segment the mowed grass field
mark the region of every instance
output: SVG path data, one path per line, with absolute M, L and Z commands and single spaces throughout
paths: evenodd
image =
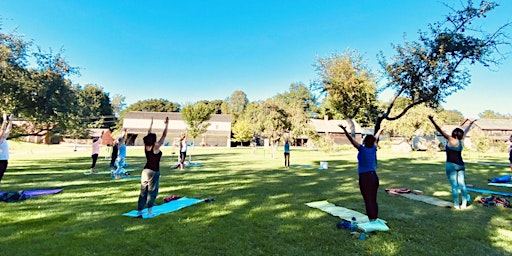
M 511 208 L 487 207 L 474 203 L 470 209 L 462 211 L 439 207 L 401 197 L 393 197 L 385 193 L 384 188 L 406 188 L 422 190 L 427 195 L 451 201 L 450 190 L 444 171 L 444 152 L 433 154 L 424 152 L 394 153 L 384 149 L 379 151 L 378 174 L 380 178 L 378 197 L 380 212 L 379 217 L 387 221 L 390 232 L 369 233 L 366 240 L 353 239 L 348 231 L 335 228 L 339 218 L 309 207 L 305 203 L 322 200 L 365 213 L 363 201 L 358 188 L 356 150 L 352 149 L 329 154 L 320 151 L 292 148 L 291 164 L 299 167 L 284 169 L 282 150 L 272 160 L 269 150 L 245 148 L 191 148 L 192 161 L 203 163 L 202 167 L 192 167 L 184 171 L 169 168 L 177 161 L 176 148 L 164 147 L 161 168 L 160 192 L 156 204 L 163 204 L 163 197 L 173 194 L 198 199 L 215 198 L 213 203 L 201 203 L 151 219 L 140 219 L 121 216 L 136 208 L 140 185 L 138 179 L 110 180 L 109 175 L 84 175 L 91 165 L 90 146 L 80 146 L 76 152 L 68 145 L 37 145 L 11 142 L 11 156 L 8 169 L 0 185 L 0 191 L 64 188 L 60 194 L 34 197 L 18 203 L 0 203 L 0 255 L 476 255 L 512 255 L 512 219 Z M 467 182 L 479 188 L 512 192 L 511 188 L 487 187 L 487 179 L 510 172 L 508 167 L 467 163 Z M 134 175 L 139 175 L 145 160 L 142 147 L 129 147 L 127 161 Z M 507 155 L 501 152 L 483 156 L 465 151 L 465 160 L 507 163 Z M 108 162 L 104 157 L 107 153 L 103 147 L 97 166 L 97 171 L 108 171 Z M 320 161 L 328 161 L 329 170 L 317 170 Z M 474 199 L 480 194 L 470 193 Z

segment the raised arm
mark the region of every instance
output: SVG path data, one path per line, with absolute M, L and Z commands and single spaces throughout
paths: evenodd
M 10 132 L 12 129 L 12 125 L 14 117 L 13 114 L 10 115 L 8 120 L 6 114 L 4 114 L 3 118 L 4 118 L 2 126 L 2 128 L 0 136 L 0 140 L 4 140 L 8 137 Z
M 161 146 L 164 143 L 167 133 L 169 120 L 168 117 L 166 117 L 165 122 L 165 127 L 161 137 L 159 141 L 158 142 Z
M 3 115 L 3 119 L 2 126 L 1 128 L 2 132 L 6 129 L 8 121 L 6 113 L 4 111 Z
M 377 145 L 380 139 L 380 135 L 381 135 L 383 131 L 386 127 L 382 126 L 384 127 L 381 127 L 375 135 L 375 144 Z
M 149 124 L 148 134 L 152 132 L 153 118 L 154 117 L 151 117 L 150 126 Z
M 127 129 L 126 127 L 123 131 L 122 138 L 120 142 L 119 141 L 119 145 L 121 145 L 125 143 L 126 143 L 127 136 L 128 134 Z
M 359 149 L 361 145 L 362 144 L 360 144 L 353 139 L 351 135 L 350 135 L 346 129 L 346 127 L 342 125 L 339 125 L 339 126 L 344 132 L 346 136 L 355 148 L 359 150 Z
M 470 130 L 471 127 L 476 120 L 477 122 L 477 119 L 476 119 L 472 121 L 471 121 L 468 126 L 464 129 L 464 132 L 463 139 L 465 138 L 467 134 Z
M 429 115 L 428 118 L 432 123 L 437 131 L 442 134 L 445 139 L 449 140 L 451 137 L 451 136 L 442 130 L 439 126 L 434 120 L 433 116 L 431 115 Z

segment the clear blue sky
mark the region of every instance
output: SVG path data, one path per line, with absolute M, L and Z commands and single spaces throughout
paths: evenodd
M 391 44 L 402 44 L 404 33 L 409 40 L 416 40 L 418 29 L 426 30 L 427 24 L 441 20 L 448 11 L 442 1 L 432 0 L 425 1 L 409 0 L 400 1 L 366 0 L 341 1 L 319 0 L 269 1 L 265 0 L 243 1 L 192 0 L 188 1 L 156 0 L 143 1 L 127 0 L 26 0 L 20 1 L 0 0 L 0 15 L 2 19 L 2 32 L 6 33 L 15 30 L 43 49 L 57 52 L 62 48 L 69 64 L 81 68 L 81 77 L 71 76 L 72 81 L 82 85 L 95 83 L 111 95 L 120 94 L 126 97 L 126 103 L 131 104 L 143 99 L 162 98 L 182 104 L 205 100 L 226 99 L 234 90 L 243 90 L 251 101 L 266 99 L 288 90 L 291 83 L 298 82 L 308 84 L 318 77 L 313 66 L 318 57 L 326 57 L 334 53 L 341 53 L 349 48 L 363 54 L 373 72 L 380 71 L 376 55 L 381 51 L 389 57 L 393 55 Z M 474 117 L 488 109 L 504 114 L 512 114 L 512 56 L 500 66 L 499 71 L 490 71 L 480 66 L 472 70 L 472 83 L 467 89 L 449 97 L 443 107 L 460 111 L 467 117 Z M 512 1 L 502 0 L 499 7 L 485 19 L 485 28 L 490 31 L 512 19 Z M 457 8 L 462 0 L 446 0 Z

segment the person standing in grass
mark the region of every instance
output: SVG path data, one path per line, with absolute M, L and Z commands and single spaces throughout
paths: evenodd
M 512 134 L 509 139 L 509 145 L 508 149 L 509 155 L 509 160 L 510 164 L 511 174 L 512 176 Z
M 99 138 L 97 138 L 93 139 L 92 149 L 92 153 L 91 157 L 92 159 L 92 163 L 90 169 L 90 173 L 92 174 L 97 172 L 94 169 L 96 165 L 97 160 L 99 155 L 100 150 L 100 146 L 102 142 L 103 131 L 101 135 Z
M 119 141 L 115 140 L 113 142 L 111 154 L 110 165 L 111 171 L 115 171 L 116 169 L 116 160 L 118 156 L 118 142 Z
M 159 169 L 160 165 L 160 161 L 162 154 L 160 148 L 164 143 L 168 128 L 169 119 L 166 116 L 165 123 L 165 127 L 161 137 L 157 142 L 157 134 L 150 132 L 152 131 L 153 119 L 151 121 L 148 133 L 143 139 L 144 143 L 144 150 L 146 158 L 146 163 L 141 175 L 141 184 L 140 193 L 138 201 L 138 216 L 142 219 L 142 211 L 147 204 L 148 210 L 148 216 L 153 217 L 152 207 L 158 194 L 160 173 Z
M 463 130 L 460 128 L 455 128 L 452 132 L 451 136 L 441 129 L 437 123 L 434 120 L 433 116 L 429 115 L 428 118 L 432 123 L 437 131 L 447 140 L 446 147 L 446 161 L 445 168 L 447 177 L 451 187 L 452 197 L 455 209 L 463 209 L 467 208 L 468 201 L 470 201 L 470 196 L 468 193 L 465 182 L 465 165 L 462 157 L 463 141 L 476 119 L 470 122 L 468 126 Z M 460 205 L 459 203 L 459 189 L 461 192 L 462 197 Z
M 284 149 L 284 155 L 285 163 L 285 167 L 288 168 L 290 167 L 290 147 L 289 140 L 287 139 L 285 140 Z
M 3 117 L 3 121 L 0 133 L 0 183 L 7 169 L 9 156 L 9 147 L 7 141 L 7 139 L 12 129 L 13 118 L 13 114 L 12 113 L 7 120 L 7 116 L 4 112 Z
M 126 155 L 127 157 L 127 148 L 126 143 L 127 135 L 128 133 L 126 128 L 125 128 L 122 135 L 123 136 L 118 139 L 117 147 L 118 145 L 118 155 L 116 161 L 116 169 L 114 174 L 117 179 L 119 179 L 121 175 L 125 175 L 126 173 L 125 168 L 124 170 Z
M 185 131 L 180 138 L 179 147 L 180 156 L 179 163 L 180 169 L 183 170 L 185 169 L 185 162 L 187 150 L 188 145 L 187 144 L 186 137 L 187 139 L 187 134 Z
M 378 221 L 378 212 L 377 193 L 379 185 L 379 179 L 376 172 L 377 162 L 377 147 L 380 135 L 384 129 L 384 127 L 377 132 L 375 136 L 371 135 L 366 135 L 363 140 L 363 144 L 360 144 L 354 140 L 354 138 L 350 135 L 345 126 L 340 125 L 346 136 L 354 147 L 358 150 L 358 156 L 357 154 L 358 162 L 359 188 L 364 200 L 366 212 L 371 222 Z

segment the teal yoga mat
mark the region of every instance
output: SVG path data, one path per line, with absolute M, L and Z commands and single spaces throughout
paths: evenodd
M 490 186 L 506 187 L 512 188 L 512 182 L 502 183 L 495 183 L 491 182 L 487 184 Z
M 199 199 L 183 197 L 166 203 L 165 203 L 161 205 L 154 206 L 152 210 L 154 215 L 153 216 L 149 216 L 147 210 L 147 208 L 142 211 L 142 217 L 143 219 L 152 218 L 162 214 L 173 212 L 192 205 L 205 201 L 203 199 Z M 132 211 L 122 214 L 123 216 L 132 217 L 138 217 L 138 215 L 137 210 L 132 210 Z
M 508 192 L 495 191 L 484 189 L 472 188 L 468 187 L 467 190 L 469 191 L 476 192 L 484 194 L 498 195 L 508 197 L 512 197 L 512 193 Z
M 377 221 L 370 222 L 368 216 L 362 213 L 343 207 L 335 205 L 326 201 L 318 201 L 314 202 L 306 203 L 307 206 L 321 210 L 335 216 L 339 217 L 344 220 L 351 221 L 355 216 L 358 228 L 365 232 L 380 231 L 388 231 L 390 230 L 385 221 L 381 219 L 377 219 Z

